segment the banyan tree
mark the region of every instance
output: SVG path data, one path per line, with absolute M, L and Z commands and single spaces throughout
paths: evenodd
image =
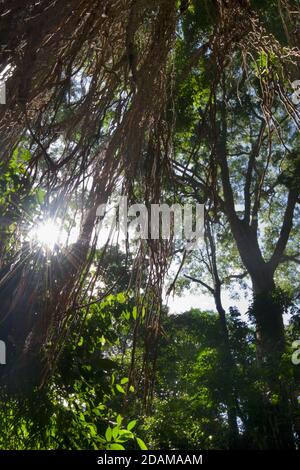
M 235 210 L 228 166 L 224 157 L 225 108 L 222 104 L 222 89 L 226 73 L 239 70 L 235 96 L 239 100 L 239 90 L 247 80 L 251 61 L 261 60 L 254 85 L 259 89 L 263 131 L 270 140 L 275 133 L 280 134 L 280 124 L 274 117 L 274 99 L 278 100 L 295 127 L 299 129 L 299 111 L 291 96 L 291 82 L 299 77 L 299 6 L 296 1 L 280 0 L 274 9 L 280 30 L 273 31 L 260 2 L 247 0 L 186 1 L 168 0 L 1 0 L 0 5 L 0 75 L 6 86 L 6 105 L 0 105 L 1 172 L 8 197 L 0 200 L 0 335 L 7 343 L 8 365 L 1 372 L 1 383 L 13 390 L 24 382 L 42 387 L 53 370 L 71 326 L 79 327 L 89 306 L 105 297 L 106 292 L 99 293 L 99 283 L 105 274 L 101 256 L 96 258 L 99 217 L 97 208 L 111 200 L 116 193 L 127 196 L 129 201 L 148 205 L 162 203 L 165 197 L 176 199 L 179 189 L 190 182 L 188 168 L 179 171 L 181 156 L 176 147 L 178 91 L 182 89 L 192 70 L 206 66 L 211 76 L 204 110 L 198 136 L 209 135 L 212 151 L 206 164 L 209 176 L 199 181 L 198 194 L 212 220 L 217 222 L 219 210 L 227 216 L 242 260 L 253 281 L 254 295 L 272 291 L 275 265 L 284 250 L 292 225 L 295 208 L 299 201 L 299 188 L 290 185 L 282 235 L 270 264 L 266 265 L 260 257 L 252 226 L 239 220 Z M 138 312 L 134 332 L 131 377 L 132 383 L 142 373 L 145 399 L 151 397 L 160 327 L 164 281 L 173 251 L 171 242 L 150 239 L 141 241 L 135 252 L 130 288 L 134 290 Z M 264 312 L 258 301 L 256 319 L 262 356 L 269 360 L 276 347 L 277 357 L 284 353 L 282 311 Z M 76 237 L 67 237 L 64 245 L 54 244 L 50 250 L 32 241 L 30 234 L 36 225 L 50 220 L 57 222 L 68 235 L 76 224 Z M 277 412 L 274 419 L 286 437 L 282 442 L 284 446 L 292 447 L 292 427 L 289 419 L 282 421 L 288 407 Z M 143 371 L 136 371 L 134 357 L 135 339 L 144 334 L 145 356 Z M 250 212 L 251 180 L 255 167 L 255 152 L 249 162 L 247 204 Z M 275 379 L 272 375 L 268 384 L 271 390 Z

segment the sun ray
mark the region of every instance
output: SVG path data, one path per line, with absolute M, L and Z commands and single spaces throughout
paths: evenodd
M 53 251 L 54 247 L 60 243 L 61 239 L 61 235 L 62 231 L 58 223 L 53 220 L 49 219 L 44 221 L 40 223 L 35 227 L 31 230 L 29 235 L 31 240 L 35 242 L 48 251 Z

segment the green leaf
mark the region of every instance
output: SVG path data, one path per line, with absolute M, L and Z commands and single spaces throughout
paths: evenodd
M 122 385 L 123 385 L 127 383 L 128 383 L 129 379 L 126 377 L 124 378 L 122 378 L 120 382 Z
M 118 293 L 116 297 L 118 303 L 125 303 L 126 299 L 125 294 L 123 293 Z
M 112 431 L 112 436 L 114 440 L 117 440 L 117 438 L 119 434 L 119 429 L 118 427 L 114 427 Z
M 130 431 L 136 426 L 137 420 L 132 420 L 134 421 L 130 421 L 127 426 L 127 429 Z
M 111 441 L 112 437 L 112 430 L 109 426 L 106 430 L 105 435 L 106 440 L 109 442 Z
M 146 445 L 143 440 L 137 437 L 136 439 L 139 446 L 141 450 L 148 450 L 147 446 Z
M 134 320 L 136 320 L 137 316 L 137 310 L 136 306 L 135 306 L 132 311 L 132 315 Z
M 126 393 L 123 387 L 119 384 L 117 384 L 116 387 L 117 390 L 121 393 L 125 394 Z
M 97 430 L 96 426 L 92 423 L 88 423 L 87 427 L 89 428 L 91 436 L 93 437 L 97 435 Z
M 106 341 L 105 337 L 102 335 L 99 339 L 98 337 L 98 341 L 103 347 L 105 345 Z
M 134 436 L 132 432 L 127 430 L 128 429 L 121 429 L 119 432 L 119 436 L 123 438 L 129 439 L 133 439 L 134 437 Z M 120 438 L 117 440 L 120 441 Z
M 117 416 L 117 420 L 116 420 L 118 425 L 120 426 L 122 422 L 123 419 L 121 415 L 119 415 Z
M 128 312 L 127 310 L 123 312 L 123 315 L 126 320 L 129 320 L 130 318 L 130 312 Z
M 125 450 L 125 449 L 121 444 L 117 444 L 115 443 L 110 445 L 110 450 Z

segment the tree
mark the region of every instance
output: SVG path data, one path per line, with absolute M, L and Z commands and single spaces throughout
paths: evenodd
M 276 407 L 267 403 L 269 424 L 270 447 L 293 448 L 293 440 L 289 400 L 284 380 L 278 377 L 277 369 L 285 350 L 283 315 L 288 305 L 288 297 L 276 287 L 275 273 L 285 254 L 293 225 L 296 206 L 299 201 L 299 188 L 297 184 L 299 143 L 298 131 L 299 121 L 298 113 L 288 95 L 287 87 L 289 78 L 295 71 L 292 60 L 293 52 L 286 62 L 282 60 L 281 50 L 287 45 L 281 28 L 274 38 L 267 20 L 263 25 L 249 5 L 248 13 L 259 21 L 262 34 L 255 31 L 253 22 L 245 23 L 244 11 L 235 4 L 235 12 L 244 28 L 236 37 L 230 28 L 224 30 L 223 42 L 217 41 L 211 55 L 204 59 L 201 54 L 200 65 L 191 64 L 189 77 L 179 73 L 179 97 L 178 106 L 182 106 L 182 99 L 189 99 L 192 104 L 192 114 L 189 120 L 179 120 L 178 133 L 177 161 L 173 167 L 179 182 L 189 186 L 193 195 L 201 202 L 206 201 L 211 219 L 218 223 L 221 213 L 225 215 L 241 259 L 252 281 L 253 289 L 253 304 L 251 312 L 255 319 L 258 362 L 271 393 L 280 396 Z M 265 214 L 276 214 L 276 220 L 280 222 L 277 230 L 272 223 L 272 241 L 262 233 L 261 225 L 268 227 L 270 221 Z M 233 13 L 224 8 L 221 14 L 222 21 L 232 21 Z M 191 60 L 185 49 L 182 70 L 186 70 Z M 194 32 L 201 31 L 196 14 L 193 20 Z M 283 168 L 291 161 L 293 162 L 289 170 Z M 272 47 L 267 46 L 267 36 L 272 42 Z M 274 437 L 274 426 L 278 433 Z M 280 24 L 280 18 L 273 21 Z M 231 50 L 234 44 L 237 51 Z
M 299 113 L 291 95 L 291 82 L 297 78 L 299 63 L 297 19 L 299 8 L 295 1 L 261 2 L 254 0 L 185 1 L 169 0 L 71 0 L 5 1 L 0 6 L 0 34 L 2 46 L 0 53 L 0 73 L 6 82 L 7 100 L 0 118 L 2 152 L 0 186 L 1 248 L 0 297 L 0 333 L 9 344 L 10 366 L 1 373 L 2 382 L 11 389 L 26 376 L 28 387 L 45 386 L 54 375 L 69 334 L 81 331 L 83 313 L 85 320 L 111 294 L 122 290 L 130 272 L 135 299 L 132 330 L 122 343 L 131 347 L 131 368 L 128 377 L 128 388 L 139 383 L 136 393 L 141 403 L 150 404 L 154 392 L 155 376 L 164 307 L 162 301 L 164 282 L 172 253 L 172 243 L 159 240 L 143 240 L 136 249 L 137 257 L 119 268 L 113 255 L 105 260 L 105 249 L 99 254 L 97 231 L 99 205 L 112 201 L 118 193 L 128 196 L 130 202 L 158 204 L 165 198 L 186 201 L 191 197 L 206 205 L 209 258 L 212 264 L 213 292 L 222 327 L 222 349 L 205 352 L 198 369 L 200 375 L 206 355 L 215 364 L 227 364 L 224 370 L 231 370 L 231 358 L 225 313 L 220 301 L 222 270 L 216 259 L 214 233 L 218 237 L 220 226 L 229 230 L 222 243 L 229 245 L 237 267 L 243 264 L 253 283 L 252 317 L 256 325 L 258 366 L 261 375 L 253 395 L 261 398 L 258 410 L 264 411 L 265 421 L 254 426 L 257 433 L 267 431 L 263 447 L 292 448 L 291 395 L 287 389 L 284 358 L 286 350 L 283 314 L 288 308 L 294 289 L 284 290 L 287 283 L 278 278 L 280 273 L 293 274 L 290 267 L 298 264 L 297 234 L 294 242 L 291 237 L 297 231 L 299 210 Z M 56 242 L 51 250 L 41 243 L 33 244 L 29 228 L 46 221 L 57 224 L 57 231 L 66 235 L 64 244 Z M 226 424 L 219 410 L 226 404 L 232 435 L 237 434 L 233 390 L 222 380 L 226 394 L 216 414 L 219 423 Z M 204 397 L 203 414 L 209 420 L 215 417 Z M 111 442 L 113 430 L 108 430 L 107 441 Z M 114 279 L 114 273 L 122 274 L 122 279 Z M 253 416 L 244 422 L 255 423 Z M 227 243 L 230 233 L 234 243 Z M 99 285 L 109 288 L 99 292 Z

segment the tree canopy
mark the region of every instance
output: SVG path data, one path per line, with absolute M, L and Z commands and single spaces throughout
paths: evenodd
M 72 0 L 0 1 L 0 81 L 5 84 L 5 103 L 0 104 L 0 339 L 5 346 L 5 360 L 0 360 L 1 406 L 0 449 L 294 449 L 300 446 L 299 369 L 295 342 L 299 337 L 299 309 L 300 93 L 300 9 L 297 0 Z M 124 196 L 140 216 L 144 205 L 147 210 L 162 204 L 184 206 L 198 203 L 204 206 L 203 239 L 192 248 L 174 236 L 175 214 L 167 239 L 160 227 L 156 236 L 135 237 L 130 233 L 120 240 L 121 215 L 116 218 L 114 230 L 106 230 L 99 207 L 109 214 Z M 212 309 L 200 307 L 170 315 L 167 303 L 170 295 L 187 296 L 193 291 L 212 300 Z M 238 297 L 248 299 L 247 312 L 239 312 L 235 302 Z M 224 293 L 231 294 L 231 308 L 224 307 Z

